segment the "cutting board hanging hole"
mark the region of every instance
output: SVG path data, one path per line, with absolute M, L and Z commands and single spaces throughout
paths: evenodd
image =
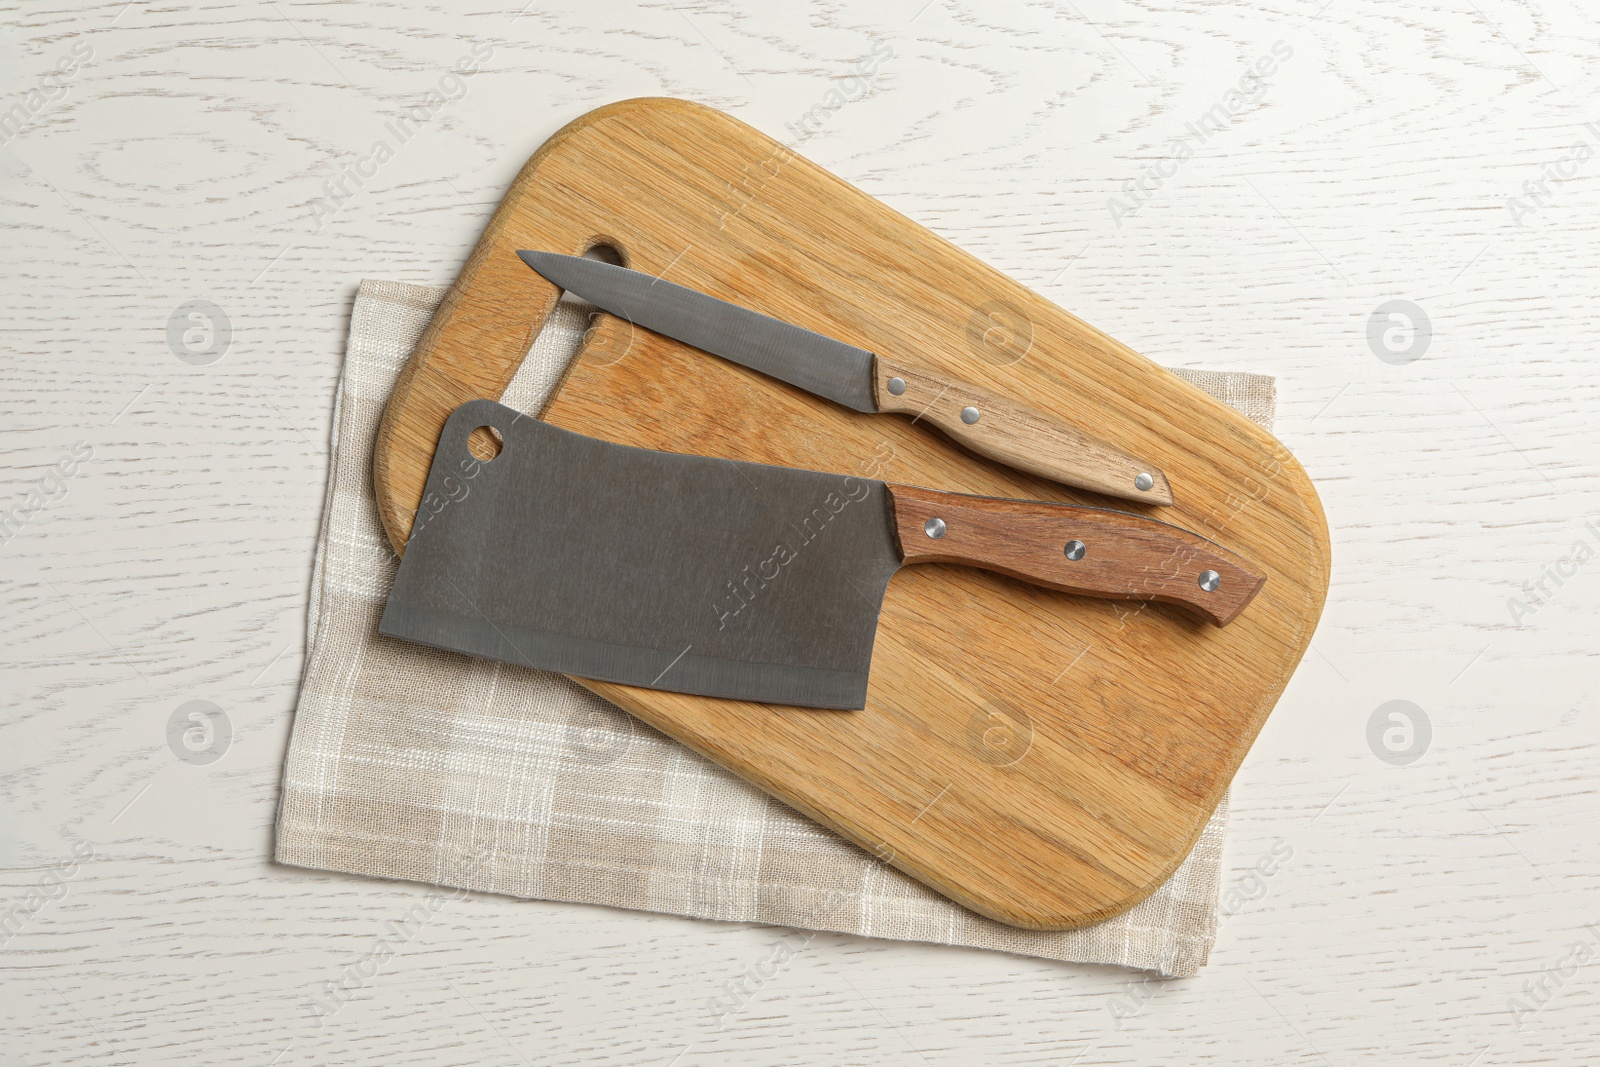
M 628 266 L 622 254 L 615 245 L 604 240 L 598 240 L 583 253 L 584 258 L 592 259 L 615 266 L 623 267 Z
M 490 462 L 501 453 L 503 446 L 503 438 L 499 431 L 492 426 L 484 425 L 472 430 L 468 438 L 468 450 L 474 457 L 483 462 Z
M 583 257 L 615 266 L 627 267 L 626 259 L 614 243 L 604 237 L 592 237 L 586 250 L 582 253 Z M 586 303 L 573 294 L 563 290 L 559 299 L 564 302 L 582 304 Z

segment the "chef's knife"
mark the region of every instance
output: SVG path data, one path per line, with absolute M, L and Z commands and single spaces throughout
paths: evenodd
M 1103 509 L 963 495 L 846 476 L 628 447 L 565 431 L 488 400 L 473 400 L 451 414 L 440 437 L 421 506 L 378 629 L 385 635 L 511 663 L 637 686 L 743 700 L 839 709 L 863 708 L 878 615 L 889 579 L 905 563 L 955 562 L 993 570 L 1039 585 L 1089 596 L 1167 601 L 1223 626 L 1247 605 L 1265 581 L 1242 558 L 1195 534 L 1146 517 Z M 479 426 L 498 433 L 502 452 L 487 463 L 472 456 L 467 438 Z M 1186 625 L 1164 613 L 1145 613 L 1146 626 Z
M 1162 471 L 1104 441 L 1023 404 L 948 376 L 874 353 L 647 274 L 592 259 L 539 251 L 518 251 L 521 260 L 551 283 L 613 315 L 864 413 L 895 412 L 929 420 L 966 447 L 1006 465 L 1073 486 L 1146 503 L 1171 504 L 1174 498 Z

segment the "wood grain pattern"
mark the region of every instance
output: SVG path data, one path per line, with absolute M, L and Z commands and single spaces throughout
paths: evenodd
M 848 715 L 784 714 L 770 707 L 584 681 L 585 685 L 973 910 L 1017 926 L 1066 929 L 1117 913 L 1153 892 L 1185 856 L 1305 649 L 1327 589 L 1327 527 L 1308 478 L 1278 442 L 1245 418 L 732 117 L 685 101 L 650 99 L 612 104 L 573 121 L 529 159 L 420 343 L 387 407 L 376 448 L 375 490 L 390 538 L 401 551 L 445 415 L 474 396 L 499 397 L 558 292 L 515 255 L 522 247 L 574 254 L 603 242 L 628 264 L 873 351 L 920 351 L 937 372 L 1024 399 L 1172 471 L 1193 493 L 1161 517 L 1233 546 L 1271 579 L 1246 615 L 1226 630 L 1200 626 L 1167 608 L 1144 604 L 1129 614 L 968 569 L 922 567 L 897 575 L 884 599 L 866 711 Z M 603 314 L 542 418 L 564 428 L 637 446 L 847 473 L 861 469 L 887 437 L 899 480 L 991 496 L 1096 502 L 1098 498 L 978 458 L 908 424 L 865 417 Z M 997 768 L 967 743 L 967 720 L 991 704 L 1022 709 L 1035 719 L 1035 744 L 1024 761 Z M 997 301 L 1020 310 L 1037 338 L 1025 360 L 985 365 L 966 339 L 971 322 Z M 1064 665 L 1081 659 L 1078 690 L 1055 685 Z
M 888 487 L 902 556 L 906 563 L 949 562 L 978 567 L 1074 594 L 1175 604 L 1217 625 L 1227 625 L 1256 595 L 1266 579 L 1235 554 L 1187 531 L 1130 513 L 950 493 L 891 483 Z
M 86 836 L 98 855 L 0 951 L 0 1062 L 96 1064 L 535 1063 L 747 1067 L 750 1063 L 1075 1066 L 1591 1063 L 1599 973 L 1591 961 L 1521 1019 L 1508 1006 L 1587 934 L 1600 858 L 1581 843 L 1599 818 L 1595 563 L 1518 621 L 1506 610 L 1600 515 L 1593 334 L 1600 193 L 1592 158 L 1517 225 L 1504 203 L 1591 137 L 1595 12 L 1581 3 L 1252 5 L 1044 4 L 545 5 L 88 5 L 0 0 L 7 21 L 0 85 L 8 109 L 79 44 L 96 54 L 0 153 L 5 406 L 0 478 L 12 508 L 80 436 L 96 457 L 0 551 L 6 683 L 0 732 L 0 896 L 13 908 Z M 301 1007 L 431 889 L 272 865 L 271 822 L 300 659 L 333 396 L 354 286 L 364 276 L 448 286 L 527 156 L 574 115 L 639 94 L 689 96 L 728 110 L 1163 364 L 1277 374 L 1280 437 L 1314 476 L 1335 532 L 1333 593 L 1309 653 L 1234 781 L 1221 934 L 1203 976 L 1183 983 L 976 951 L 476 895 L 453 904 L 321 1028 Z M 308 208 L 401 110 L 417 106 L 471 41 L 496 46 L 482 74 L 319 230 Z M 1279 37 L 1296 53 L 1262 97 L 1117 226 L 1106 208 Z M 233 349 L 209 368 L 180 364 L 162 338 L 173 307 L 195 295 L 216 300 L 236 326 Z M 162 734 L 173 707 L 202 696 L 226 707 L 236 743 L 210 768 L 179 764 Z M 1407 367 L 1379 361 L 1364 334 L 1373 307 L 1394 296 L 1416 300 L 1432 318 L 1432 350 Z M 1405 768 L 1376 759 L 1364 733 L 1373 710 L 1394 697 L 1413 700 L 1434 720 L 1431 748 Z M 769 957 L 780 938 L 797 953 L 721 1028 L 706 1004 Z M 894 50 L 857 99 L 810 118 L 876 43 Z M 884 474 L 911 481 L 902 448 Z
M 874 390 L 880 411 L 900 412 L 935 425 L 954 440 L 980 454 L 1023 471 L 1068 485 L 1146 504 L 1172 504 L 1173 494 L 1165 475 L 1153 465 L 1013 399 L 880 355 L 875 358 Z M 1139 488 L 1141 474 L 1149 480 L 1145 488 Z M 902 383 L 899 393 L 889 383 Z

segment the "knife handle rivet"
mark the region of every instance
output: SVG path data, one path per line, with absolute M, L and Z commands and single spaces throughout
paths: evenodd
M 900 377 L 896 376 L 890 378 L 887 383 L 887 387 L 890 394 L 895 396 L 899 396 L 904 394 L 907 388 L 905 380 Z
M 1220 587 L 1221 577 L 1216 570 L 1206 569 L 1199 575 L 1198 584 L 1203 591 L 1214 592 Z
M 1135 487 L 1140 491 L 1147 491 L 1153 488 L 1154 482 L 1153 477 L 1149 473 L 1141 472 L 1136 477 L 1134 481 Z
M 1066 542 L 1063 551 L 1067 559 L 1071 561 L 1077 561 L 1082 559 L 1086 553 L 1086 544 L 1080 540 L 1074 539 Z
M 962 409 L 960 415 L 963 422 L 968 425 L 976 424 L 980 418 L 980 413 L 979 409 L 973 406 L 967 406 Z
M 940 518 L 934 517 L 928 519 L 925 523 L 924 528 L 925 534 L 930 538 L 937 539 L 944 536 L 947 528 L 945 522 Z

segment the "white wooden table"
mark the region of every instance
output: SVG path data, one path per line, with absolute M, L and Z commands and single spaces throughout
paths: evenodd
M 0 82 L 4 297 L 0 509 L 15 517 L 0 551 L 0 901 L 0 1063 L 423 1063 L 1590 1064 L 1600 1055 L 1600 790 L 1600 641 L 1600 494 L 1594 328 L 1600 249 L 1600 108 L 1594 97 L 1597 21 L 1579 0 L 1297 0 L 1257 5 L 1080 0 L 774 4 L 755 0 L 496 4 L 2 2 Z M 587 109 L 636 94 L 685 96 L 731 111 L 1161 362 L 1278 375 L 1281 436 L 1317 479 L 1336 539 L 1334 587 L 1316 642 L 1236 780 L 1227 885 L 1239 898 L 1202 977 L 1177 983 L 977 952 L 819 935 L 720 1032 L 706 1005 L 781 932 L 618 911 L 475 896 L 452 900 L 346 1007 L 319 1027 L 305 1003 L 431 889 L 275 867 L 268 861 L 276 788 L 295 696 L 333 393 L 356 281 L 367 276 L 446 284 L 516 171 L 546 136 Z M 231 745 L 211 764 L 178 759 L 167 722 L 189 700 L 213 701 L 231 720 Z M 372 149 L 404 112 L 422 117 L 381 164 Z M 1395 299 L 1422 309 L 1431 333 L 1387 316 Z M 1368 723 L 1392 700 L 1411 701 L 1421 716 Z M 1272 74 L 1228 95 L 1280 41 Z M 866 78 L 849 79 L 877 45 L 893 50 Z M 210 301 L 213 331 L 187 317 L 190 300 Z M 1277 850 L 1270 878 L 1246 873 Z

